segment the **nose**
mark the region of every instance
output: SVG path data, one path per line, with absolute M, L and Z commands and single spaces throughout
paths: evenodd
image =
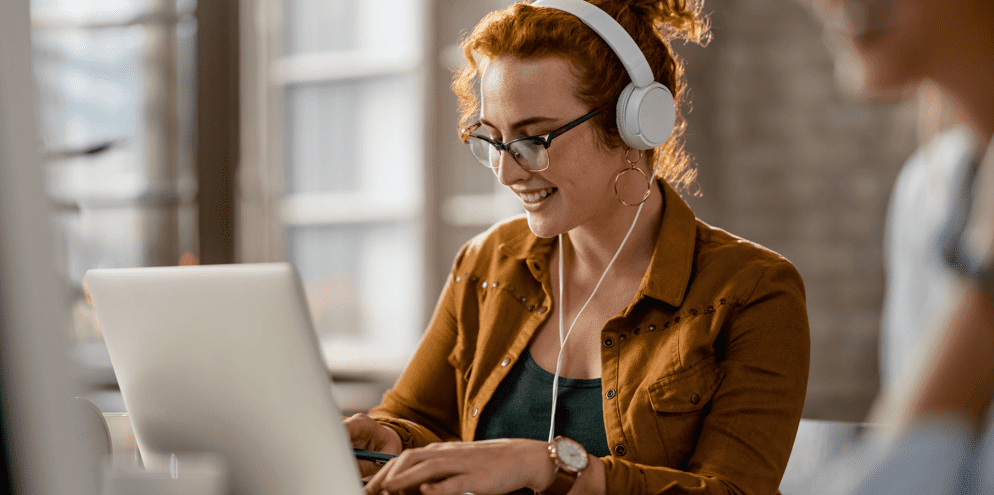
M 498 178 L 499 182 L 503 185 L 508 186 L 519 180 L 526 179 L 531 173 L 518 164 L 509 151 L 501 151 L 493 150 L 499 154 L 496 167 L 494 171 Z

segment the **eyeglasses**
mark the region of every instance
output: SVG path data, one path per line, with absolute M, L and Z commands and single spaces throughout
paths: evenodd
M 462 130 L 462 138 L 467 144 L 473 154 L 481 164 L 496 171 L 499 165 L 501 151 L 506 151 L 523 168 L 528 171 L 537 172 L 546 170 L 550 163 L 548 149 L 551 144 L 552 140 L 596 115 L 600 111 L 595 110 L 546 134 L 519 138 L 505 143 L 494 140 L 488 135 L 482 135 L 478 132 L 487 132 L 479 122 L 467 128 Z

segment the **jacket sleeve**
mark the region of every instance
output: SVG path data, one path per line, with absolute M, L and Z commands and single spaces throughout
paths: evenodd
M 404 448 L 421 447 L 433 442 L 459 440 L 459 407 L 455 379 L 456 371 L 448 359 L 456 342 L 458 327 L 456 312 L 456 287 L 453 283 L 454 271 L 466 251 L 468 244 L 458 254 L 452 271 L 447 280 L 427 329 L 416 351 L 392 389 L 386 392 L 380 405 L 370 411 L 370 416 L 396 431 L 400 435 Z
M 643 494 L 744 494 L 768 495 L 776 493 L 790 454 L 802 411 L 807 382 L 810 353 L 810 338 L 801 276 L 789 262 L 781 260 L 763 268 L 753 287 L 746 286 L 744 294 L 734 302 L 735 309 L 723 323 L 721 333 L 715 342 L 716 359 L 721 381 L 708 406 L 711 410 L 703 417 L 697 443 L 685 471 L 662 467 L 641 465 L 615 457 L 602 458 L 606 471 L 608 493 Z

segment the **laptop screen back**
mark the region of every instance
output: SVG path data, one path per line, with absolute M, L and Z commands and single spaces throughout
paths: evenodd
M 257 494 L 286 493 L 361 493 L 360 478 L 338 408 L 332 398 L 331 385 L 310 320 L 298 275 L 290 263 L 88 270 L 85 278 L 125 403 L 133 425 L 139 450 L 147 469 L 167 470 L 170 453 L 216 452 L 225 458 L 234 493 Z

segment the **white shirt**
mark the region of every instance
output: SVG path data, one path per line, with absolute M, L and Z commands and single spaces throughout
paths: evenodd
M 917 345 L 933 322 L 932 320 L 958 275 L 944 260 L 940 242 L 942 232 L 960 195 L 963 178 L 974 162 L 977 148 L 972 134 L 964 128 L 956 128 L 938 135 L 927 145 L 916 152 L 903 167 L 894 186 L 888 211 L 885 239 L 886 294 L 882 310 L 880 345 L 881 390 L 888 390 L 896 384 L 906 364 L 910 362 Z

